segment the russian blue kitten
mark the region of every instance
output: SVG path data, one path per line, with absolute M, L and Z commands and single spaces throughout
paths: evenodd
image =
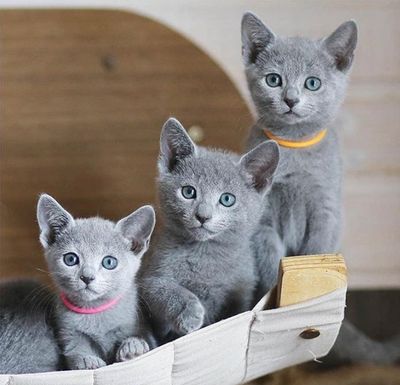
M 270 193 L 265 201 L 264 216 L 253 240 L 260 279 L 258 298 L 276 284 L 279 261 L 283 256 L 338 252 L 341 227 L 341 164 L 338 140 L 334 120 L 344 97 L 349 72 L 352 62 L 357 40 L 357 27 L 353 21 L 345 22 L 328 37 L 320 40 L 312 40 L 302 37 L 285 38 L 276 35 L 253 14 L 245 13 L 242 22 L 243 56 L 249 89 L 260 119 L 251 129 L 248 146 L 253 148 L 267 139 L 264 130 L 279 138 L 295 141 L 304 141 L 327 129 L 326 136 L 318 143 L 306 148 L 288 148 L 281 146 L 281 160 Z
M 94 369 L 116 361 L 124 361 L 146 352 L 155 344 L 150 333 L 145 327 L 140 316 L 135 277 L 140 265 L 141 258 L 147 249 L 155 223 L 155 213 L 151 206 L 143 206 L 117 223 L 96 217 L 85 219 L 75 219 L 49 195 L 42 195 L 38 201 L 37 216 L 41 232 L 40 239 L 45 251 L 45 255 L 50 272 L 60 292 L 56 309 L 58 336 L 64 357 L 69 369 Z M 70 304 L 80 309 L 95 309 L 112 301 L 117 302 L 106 310 L 92 314 L 82 314 L 73 310 L 61 300 L 61 296 L 65 296 Z
M 30 280 L 23 280 L 0 282 L 0 374 L 16 374 L 55 371 L 60 369 L 60 353 L 55 336 L 53 315 L 54 303 L 54 295 L 46 286 Z
M 266 142 L 241 157 L 231 153 L 196 146 L 189 137 L 180 123 L 174 119 L 169 119 L 162 129 L 160 145 L 158 189 L 163 222 L 158 239 L 154 242 L 141 270 L 143 294 L 161 339 L 184 335 L 202 327 L 250 308 L 253 299 L 256 276 L 250 245 L 250 235 L 259 221 L 263 198 L 271 183 L 273 174 L 278 164 L 279 154 L 278 146 L 272 141 Z
M 277 282 L 279 259 L 284 256 L 308 254 L 333 253 L 338 251 L 341 226 L 341 164 L 338 138 L 334 121 L 344 97 L 349 73 L 352 63 L 357 41 L 357 25 L 352 21 L 344 22 L 328 37 L 318 40 L 312 40 L 302 37 L 285 38 L 276 35 L 269 29 L 254 14 L 246 13 L 242 21 L 243 56 L 249 89 L 260 119 L 251 129 L 248 145 L 251 149 L 266 140 L 265 129 L 279 138 L 297 141 L 307 140 L 327 129 L 326 136 L 318 143 L 306 148 L 286 148 L 281 146 L 281 159 L 270 191 L 266 200 L 261 224 L 255 235 L 253 245 L 258 265 L 259 278 L 258 299 Z M 399 337 L 384 344 L 370 339 L 345 320 L 330 358 L 333 363 L 344 362 L 371 362 L 380 364 L 394 362 L 400 358 Z

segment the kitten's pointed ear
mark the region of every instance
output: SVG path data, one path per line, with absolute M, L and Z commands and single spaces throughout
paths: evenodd
M 357 26 L 355 22 L 351 20 L 346 22 L 342 24 L 329 36 L 322 41 L 323 47 L 327 50 L 330 55 L 334 57 L 336 64 L 338 70 L 345 72 L 350 68 L 352 63 L 357 42 Z
M 152 206 L 147 205 L 138 209 L 128 216 L 120 220 L 116 225 L 116 229 L 121 232 L 124 237 L 130 241 L 132 245 L 131 248 L 136 255 L 141 256 L 147 251 L 152 233 L 154 229 L 156 220 L 155 217 L 155 212 Z
M 242 45 L 242 53 L 243 59 L 246 65 L 253 64 L 256 60 L 260 52 L 272 44 L 275 40 L 275 36 L 273 32 L 266 27 L 266 26 L 257 16 L 250 12 L 247 12 L 243 15 L 241 27 Z
M 49 195 L 45 194 L 42 194 L 39 199 L 37 206 L 37 219 L 41 231 L 40 236 L 40 241 L 43 247 L 46 248 L 53 244 L 59 235 L 68 227 L 74 225 L 74 220 L 71 214 L 64 209 L 56 200 Z
M 160 152 L 158 166 L 160 173 L 171 172 L 179 161 L 196 153 L 196 146 L 190 138 L 181 124 L 176 118 L 169 118 L 164 125 L 161 132 L 160 143 Z
M 239 164 L 246 172 L 250 177 L 250 185 L 254 187 L 259 192 L 264 192 L 271 185 L 273 176 L 279 163 L 279 145 L 274 141 L 265 141 L 241 157 Z

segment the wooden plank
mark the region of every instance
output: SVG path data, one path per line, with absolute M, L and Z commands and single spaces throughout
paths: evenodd
M 299 303 L 311 299 L 324 295 L 347 285 L 347 271 L 343 256 L 339 254 L 325 254 L 321 255 L 287 257 L 283 258 L 280 263 L 277 298 L 277 306 L 281 307 Z

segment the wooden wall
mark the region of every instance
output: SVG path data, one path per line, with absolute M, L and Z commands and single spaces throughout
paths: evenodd
M 313 0 L 232 0 L 228 2 L 208 0 L 164 0 L 117 2 L 110 0 L 0 0 L 0 7 L 72 7 L 76 8 L 95 7 L 111 8 L 117 7 L 147 15 L 173 28 L 194 42 L 212 57 L 226 72 L 245 100 L 249 101 L 240 54 L 240 21 L 242 13 L 247 10 L 255 11 L 276 33 L 287 35 L 305 35 L 317 38 L 328 34 L 342 22 L 351 18 L 356 19 L 360 29 L 359 42 L 346 101 L 343 110 L 344 124 L 342 134 L 345 163 L 344 198 L 346 228 L 344 234 L 343 250 L 349 267 L 351 287 L 400 287 L 400 147 L 400 2 L 396 0 L 331 0 L 327 1 Z M 218 137 L 212 137 L 215 125 L 205 127 L 207 140 L 215 145 L 237 148 L 246 135 L 248 117 L 231 128 L 220 129 Z M 192 120 L 193 111 L 185 115 L 185 124 L 198 124 Z M 96 63 L 91 70 L 101 69 L 97 55 Z M 186 82 L 179 82 L 179 88 L 191 86 Z M 204 86 L 212 86 L 205 75 Z M 55 109 L 63 108 L 54 99 Z M 2 54 L 0 45 L 0 61 L 6 60 Z M 204 104 L 204 95 L 197 95 Z M 109 86 L 104 98 L 112 91 Z M 127 98 L 122 98 L 121 103 L 127 103 Z M 136 35 L 132 31 L 125 37 Z M 107 25 L 107 29 L 119 27 Z M 165 114 L 176 113 L 172 109 Z M 206 119 L 203 109 L 201 116 Z
M 247 107 L 226 75 L 211 59 L 183 37 L 158 23 L 130 13 L 106 11 L 25 11 L 0 11 L 0 186 L 1 190 L 0 223 L 0 277 L 27 275 L 43 275 L 38 269 L 45 266 L 38 240 L 38 229 L 35 216 L 35 206 L 39 192 L 49 192 L 74 214 L 81 216 L 99 215 L 114 219 L 127 215 L 141 204 L 154 201 L 156 164 L 160 130 L 164 121 L 173 114 L 188 127 L 195 125 L 201 126 L 206 134 L 203 144 L 223 143 L 228 148 L 237 149 L 241 147 L 239 132 L 246 132 L 251 120 Z

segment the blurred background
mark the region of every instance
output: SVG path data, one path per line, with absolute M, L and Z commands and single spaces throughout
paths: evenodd
M 162 124 L 171 114 L 180 119 L 199 143 L 241 151 L 254 115 L 247 91 L 241 58 L 240 22 L 243 11 L 250 10 L 259 15 L 275 33 L 285 35 L 304 35 L 316 38 L 326 36 L 345 20 L 355 19 L 359 27 L 359 40 L 347 97 L 340 116 L 342 148 L 345 167 L 344 188 L 345 229 L 343 235 L 343 253 L 348 264 L 350 287 L 372 295 L 364 296 L 355 291 L 349 297 L 354 319 L 376 338 L 388 337 L 396 331 L 400 322 L 399 308 L 400 268 L 400 107 L 400 1 L 278 0 L 258 1 L 164 0 L 98 1 L 0 0 L 0 278 L 20 276 L 37 276 L 46 281 L 45 266 L 38 240 L 35 207 L 38 193 L 49 192 L 76 216 L 99 215 L 115 219 L 126 215 L 139 205 L 155 201 L 154 182 L 159 133 Z

